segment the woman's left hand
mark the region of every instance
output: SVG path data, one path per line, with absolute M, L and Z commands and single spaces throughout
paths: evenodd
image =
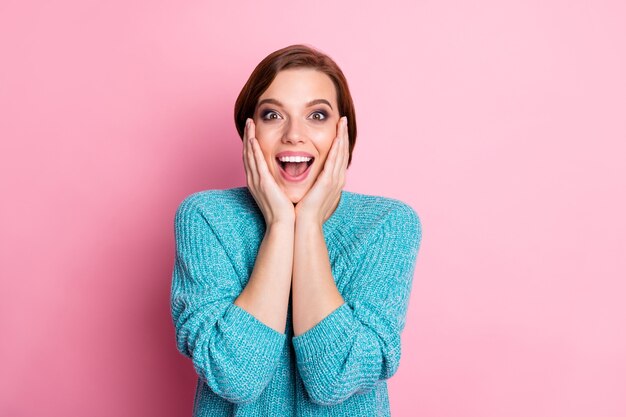
M 345 184 L 346 173 L 349 156 L 349 146 L 347 122 L 347 117 L 342 117 L 339 122 L 337 128 L 337 135 L 330 149 L 322 171 L 311 188 L 303 198 L 295 205 L 296 221 L 311 221 L 321 226 L 332 214 L 341 196 L 341 192 Z

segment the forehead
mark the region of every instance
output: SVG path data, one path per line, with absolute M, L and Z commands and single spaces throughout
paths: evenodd
M 293 68 L 278 72 L 276 76 L 270 85 L 259 98 L 259 101 L 268 98 L 273 98 L 287 105 L 298 106 L 316 99 L 327 99 L 336 109 L 336 90 L 332 79 L 324 73 L 315 69 L 309 68 Z

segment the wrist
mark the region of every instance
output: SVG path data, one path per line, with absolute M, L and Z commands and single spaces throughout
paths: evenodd
M 296 224 L 304 225 L 308 225 L 312 224 L 322 226 L 325 220 L 319 218 L 319 213 L 308 211 L 301 209 L 299 210 L 300 206 L 296 206 L 295 211 L 295 220 L 294 218 Z
M 313 216 L 297 216 L 295 220 L 295 225 L 297 229 L 301 231 L 304 230 L 306 231 L 311 230 L 316 230 L 323 231 L 323 223 L 324 223 L 323 219 L 320 219 Z
M 283 231 L 293 233 L 295 225 L 295 219 L 277 219 L 266 223 L 266 230 L 268 234 L 271 231 L 276 231 L 280 232 Z

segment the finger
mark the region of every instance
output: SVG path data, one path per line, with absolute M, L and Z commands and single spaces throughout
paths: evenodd
M 333 178 L 334 181 L 338 181 L 340 176 L 341 171 L 343 162 L 344 145 L 345 127 L 345 119 L 343 116 L 340 120 L 338 128 L 337 141 L 335 145 L 337 148 L 335 152 L 335 159 L 332 170 Z
M 244 167 L 246 174 L 246 182 L 250 190 L 252 191 L 254 187 L 253 176 L 252 168 L 250 164 L 250 151 L 248 135 L 248 129 L 249 121 L 247 118 L 244 129 L 243 142 L 243 159 Z
M 326 181 L 327 178 L 329 183 L 333 181 L 334 172 L 336 161 L 336 156 L 338 148 L 339 137 L 337 135 L 334 139 L 325 161 L 324 166 L 318 177 L 318 181 Z
M 349 149 L 350 145 L 349 136 L 348 121 L 346 116 L 346 119 L 344 133 L 344 161 L 342 165 L 345 171 L 346 169 L 347 171 L 348 162 L 350 154 L 349 153 Z
M 347 138 L 347 119 L 344 115 L 341 122 L 340 145 L 338 153 L 338 160 L 336 165 L 336 169 L 335 173 L 338 179 L 341 175 L 341 173 L 344 168 L 345 158 L 345 153 Z
M 331 147 L 327 160 L 328 161 L 330 160 L 331 164 L 330 167 L 331 173 L 334 172 L 334 165 L 336 162 L 340 149 L 340 143 L 342 132 L 342 119 L 340 119 L 337 126 L 337 131 L 336 136 Z
M 247 158 L 251 173 L 251 181 L 253 186 L 256 187 L 258 184 L 259 176 L 254 153 L 254 148 L 252 147 L 252 143 L 254 140 L 255 130 L 254 123 L 252 119 L 248 119 L 247 126 L 247 134 L 246 138 L 247 146 Z
M 342 147 L 342 160 L 340 166 L 340 175 L 339 179 L 340 191 L 345 186 L 345 182 L 348 163 L 349 157 L 349 136 L 348 121 L 346 116 L 345 120 L 344 131 Z
M 252 144 L 252 149 L 254 150 L 255 164 L 257 168 L 258 172 L 260 178 L 268 175 L 271 179 L 271 174 L 269 171 L 268 167 L 261 149 L 257 139 L 253 137 Z
M 248 150 L 247 143 L 248 127 L 247 129 L 248 123 L 246 119 L 242 140 L 242 159 L 244 167 L 246 173 L 246 177 L 248 177 L 249 171 L 249 167 L 247 159 L 248 152 L 246 151 Z

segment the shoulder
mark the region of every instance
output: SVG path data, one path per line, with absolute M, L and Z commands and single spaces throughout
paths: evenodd
M 411 240 L 415 245 L 419 246 L 422 234 L 422 224 L 419 216 L 415 209 L 407 203 L 395 198 L 351 192 L 346 192 L 349 203 L 349 213 L 354 223 L 353 227 L 363 230 L 369 230 L 379 236 L 382 234 L 390 238 L 397 237 L 404 240 Z
M 421 229 L 421 223 L 420 218 L 415 209 L 408 204 L 398 199 L 388 197 L 350 192 L 346 192 L 349 202 L 349 210 L 354 217 L 360 219 L 363 223 L 373 224 L 393 222 L 400 222 L 415 229 Z
M 237 187 L 237 188 L 205 190 L 193 193 L 184 198 L 177 208 L 175 218 L 178 223 L 191 216 L 195 217 L 199 216 L 209 223 L 218 222 L 235 218 L 244 217 L 247 215 L 255 215 L 258 209 L 251 195 L 246 187 Z

